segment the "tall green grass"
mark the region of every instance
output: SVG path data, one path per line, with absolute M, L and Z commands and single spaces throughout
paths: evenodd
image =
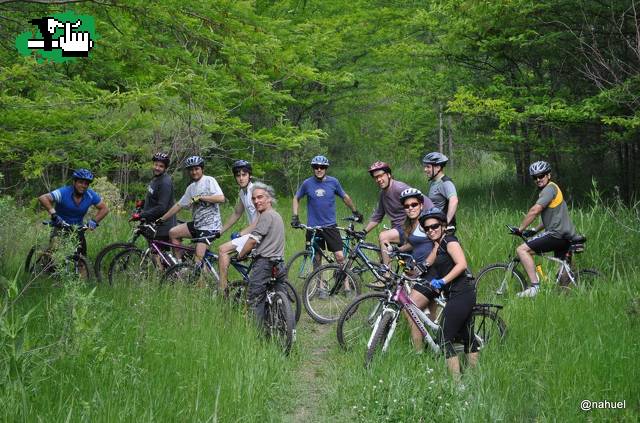
M 371 370 L 364 370 L 364 351 L 341 352 L 335 340 L 335 328 L 319 327 L 303 314 L 292 356 L 284 357 L 269 343 L 264 341 L 247 316 L 223 304 L 204 290 L 162 289 L 149 283 L 118 289 L 100 286 L 94 291 L 70 280 L 60 283 L 45 279 L 36 281 L 1 318 L 3 324 L 16 327 L 28 310 L 35 309 L 25 321 L 23 353 L 17 367 L 5 347 L 0 358 L 0 418 L 9 421 L 23 420 L 262 421 L 486 421 L 566 421 L 587 420 L 636 421 L 639 415 L 639 372 L 634 362 L 638 344 L 640 307 L 637 253 L 640 244 L 635 211 L 615 206 L 609 212 L 595 195 L 590 204 L 570 209 L 577 228 L 588 236 L 587 251 L 576 258 L 581 267 L 597 267 L 602 274 L 595 287 L 560 294 L 548 280 L 540 297 L 510 303 L 501 313 L 509 328 L 506 341 L 482 352 L 479 367 L 463 376 L 464 391 L 451 382 L 442 356 L 413 353 L 405 324 L 399 326 L 388 353 L 376 358 Z M 473 272 L 490 263 L 508 260 L 515 244 L 503 225 L 518 224 L 535 197 L 535 189 L 518 188 L 486 157 L 473 168 L 453 172 L 461 199 L 458 234 Z M 46 242 L 47 232 L 35 217 L 21 220 L 21 209 L 5 206 L 0 209 L 22 235 L 0 238 L 2 274 L 7 279 L 18 272 L 29 246 L 38 239 Z M 332 169 L 365 217 L 376 205 L 378 190 L 364 169 Z M 128 238 L 130 229 L 125 217 L 112 215 L 88 239 L 90 260 L 105 244 Z M 579 409 L 581 399 L 627 401 L 627 409 L 583 412 Z M 427 180 L 416 166 L 396 166 L 395 177 L 426 191 Z M 304 247 L 304 232 L 287 227 L 286 257 Z M 276 207 L 288 224 L 291 212 L 290 198 L 281 198 Z M 347 216 L 351 213 L 340 203 L 337 216 Z M 230 204 L 222 208 L 225 216 L 231 213 Z M 2 334 L 6 347 L 9 338 Z

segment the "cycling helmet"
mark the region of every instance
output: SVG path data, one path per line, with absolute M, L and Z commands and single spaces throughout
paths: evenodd
M 232 171 L 234 174 L 238 171 L 240 170 L 244 170 L 248 172 L 250 175 L 252 172 L 252 168 L 251 163 L 245 160 L 238 160 L 233 163 L 232 167 Z
M 203 158 L 199 156 L 189 156 L 184 162 L 184 166 L 185 168 L 189 168 L 198 166 L 203 167 L 205 162 Z
M 376 161 L 369 167 L 368 172 L 373 176 L 374 171 L 382 170 L 387 173 L 391 173 L 391 169 L 389 165 L 387 163 L 380 161 Z
M 415 198 L 422 203 L 424 202 L 424 197 L 421 191 L 417 189 L 413 188 L 408 188 L 404 190 L 403 190 L 400 195 L 400 201 L 403 202 L 407 199 L 410 198 Z
M 438 207 L 434 207 L 422 212 L 419 218 L 419 223 L 423 226 L 425 221 L 430 218 L 434 218 L 438 220 L 444 224 L 447 220 L 446 214 Z
M 158 152 L 153 155 L 152 160 L 154 162 L 161 162 L 165 164 L 168 167 L 170 163 L 169 155 L 165 153 L 161 152 Z
M 544 161 L 536 161 L 530 165 L 529 170 L 530 176 L 534 177 L 535 176 L 546 174 L 550 172 L 551 172 L 551 166 L 548 162 Z
M 313 166 L 314 165 L 328 166 L 330 165 L 329 161 L 326 157 L 321 155 L 316 155 L 318 156 L 313 157 L 310 164 Z
M 93 173 L 89 170 L 87 169 L 81 168 L 76 170 L 75 170 L 72 175 L 72 179 L 76 180 L 80 179 L 89 181 L 89 182 L 93 181 L 94 177 Z
M 444 167 L 448 161 L 448 158 L 444 155 L 438 152 L 432 152 L 425 155 L 422 160 L 423 165 L 427 165 L 427 164 L 443 166 Z

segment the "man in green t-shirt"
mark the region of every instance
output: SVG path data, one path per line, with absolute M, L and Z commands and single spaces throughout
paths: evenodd
M 569 216 L 568 208 L 558 185 L 551 181 L 551 165 L 544 161 L 537 161 L 529 166 L 529 172 L 540 191 L 538 199 L 530 209 L 518 228 L 518 232 L 526 237 L 532 237 L 516 248 L 516 252 L 526 271 L 532 286 L 518 294 L 519 297 L 533 297 L 537 295 L 539 288 L 539 282 L 533 258 L 533 254 L 553 251 L 556 257 L 561 258 L 565 255 L 570 245 L 570 241 L 576 234 L 575 228 Z M 542 222 L 534 229 L 526 229 L 540 214 Z M 539 233 L 543 228 L 545 232 Z

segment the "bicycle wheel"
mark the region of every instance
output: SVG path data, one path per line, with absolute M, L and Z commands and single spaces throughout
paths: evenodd
M 599 272 L 595 269 L 579 269 L 575 275 L 576 281 L 577 286 L 584 286 L 585 288 L 589 288 L 593 286 L 601 276 Z
M 339 318 L 337 326 L 337 339 L 339 344 L 345 351 L 354 348 L 366 348 L 373 327 L 382 310 L 387 299 L 386 295 L 380 292 L 371 292 L 358 297 L 342 312 Z
M 292 286 L 298 291 L 301 292 L 304 287 L 305 282 L 308 276 L 313 270 L 313 261 L 309 250 L 302 250 L 293 255 L 286 265 L 285 270 L 286 268 L 287 279 Z
M 284 281 L 284 283 L 288 298 L 291 304 L 294 313 L 295 319 L 296 325 L 300 318 L 302 310 L 302 302 L 300 297 L 297 291 L 294 286 L 287 281 Z
M 108 274 L 108 282 L 112 287 L 115 283 L 136 285 L 148 280 L 156 276 L 156 269 L 151 259 L 144 251 L 137 249 L 130 249 L 119 252 L 113 259 L 110 264 Z
M 27 255 L 25 262 L 25 272 L 33 278 L 44 275 L 49 275 L 55 272 L 55 267 L 52 256 L 47 248 L 41 247 L 36 245 L 31 248 Z
M 79 254 L 75 254 L 74 256 L 70 257 L 66 260 L 69 265 L 72 265 L 72 269 L 68 269 L 77 275 L 86 282 L 90 281 L 92 276 L 91 271 L 90 265 L 88 261 L 83 255 Z
M 339 264 L 327 264 L 317 269 L 309 275 L 305 284 L 303 294 L 304 305 L 309 315 L 317 322 L 323 324 L 335 322 L 339 319 L 341 313 L 346 307 L 360 292 L 360 290 L 357 277 L 350 270 L 343 270 Z
M 286 294 L 280 291 L 274 291 L 270 302 L 265 303 L 265 327 L 267 335 L 270 339 L 278 344 L 286 355 L 290 352 L 293 341 L 293 332 L 295 324 L 293 312 L 290 303 Z
M 398 315 L 389 311 L 384 313 L 378 323 L 368 346 L 365 356 L 365 367 L 369 367 L 375 355 L 378 351 L 383 352 L 385 351 L 388 344 L 391 328 Z
M 477 303 L 499 304 L 503 304 L 513 298 L 517 292 L 524 290 L 526 286 L 525 279 L 517 269 L 509 270 L 509 264 L 492 264 L 480 270 L 476 279 Z
M 495 344 L 504 340 L 507 331 L 505 322 L 490 307 L 477 306 L 472 310 L 472 315 L 475 338 L 480 344 L 480 349 L 484 348 L 489 344 Z
M 174 265 L 167 269 L 160 281 L 161 285 L 173 285 L 177 284 L 182 285 L 191 285 L 195 282 L 197 275 L 194 274 L 194 267 L 192 263 L 186 263 L 182 262 Z
M 133 249 L 138 249 L 134 243 L 124 242 L 119 242 L 117 243 L 113 243 L 108 245 L 99 251 L 95 259 L 94 268 L 94 272 L 97 283 L 101 283 L 103 278 L 103 274 L 107 275 L 113 258 L 118 254 L 124 250 Z

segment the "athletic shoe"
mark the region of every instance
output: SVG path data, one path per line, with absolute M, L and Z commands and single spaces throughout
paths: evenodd
M 538 294 L 539 288 L 539 286 L 535 285 L 521 292 L 517 293 L 517 296 L 521 298 L 530 297 L 534 297 Z

